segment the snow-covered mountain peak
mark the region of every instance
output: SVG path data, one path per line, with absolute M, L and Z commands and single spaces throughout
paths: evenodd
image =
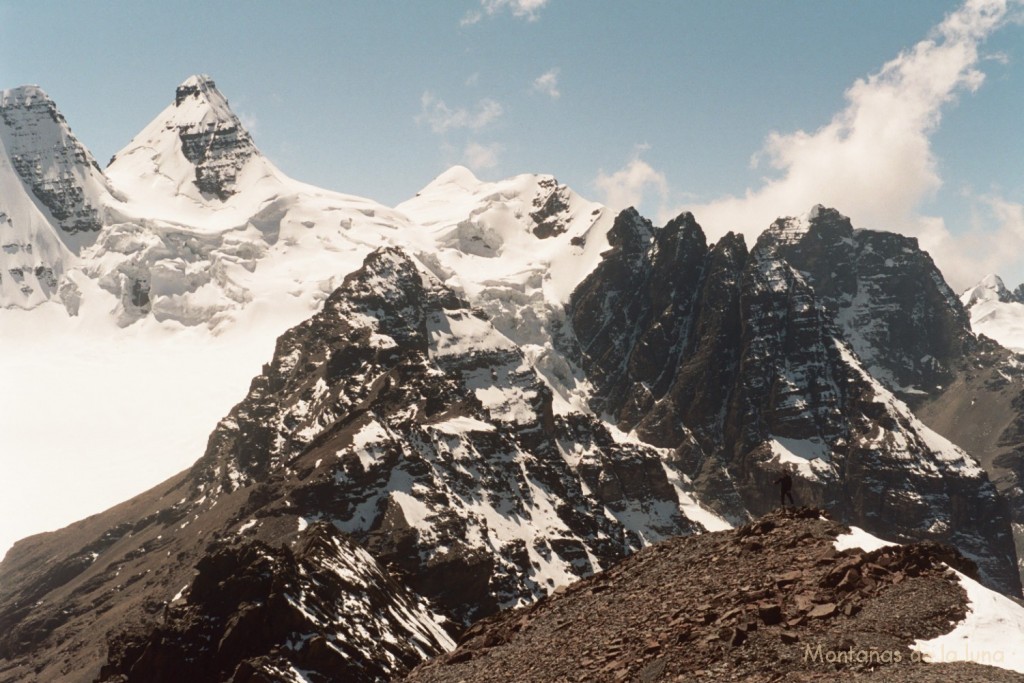
M 977 303 L 987 301 L 996 301 L 1006 303 L 1018 301 L 1015 295 L 1007 289 L 1002 279 L 997 274 L 989 274 L 979 281 L 977 285 L 965 291 L 961 296 L 961 301 L 965 307 L 969 308 Z
M 210 93 L 216 93 L 217 96 L 221 96 L 212 77 L 206 74 L 193 74 L 186 79 L 176 88 L 176 103 L 180 104 L 182 100 L 189 96 L 196 96 L 202 93 L 206 95 Z
M 983 278 L 974 286 L 960 294 L 960 300 L 970 316 L 972 330 L 976 333 L 985 335 L 1006 347 L 1019 352 L 1024 348 L 1024 288 L 1023 284 L 1013 291 L 1008 289 L 1001 278 L 995 274 L 989 274 Z
M 95 241 L 97 233 L 104 223 L 104 207 L 110 197 L 107 182 L 91 154 L 74 136 L 52 99 L 38 86 L 27 85 L 0 92 L 0 274 L 0 307 L 31 308 L 55 296 L 70 257 Z
M 548 313 L 540 313 L 541 308 L 559 309 L 575 286 L 593 268 L 608 245 L 607 234 L 614 217 L 600 204 L 588 201 L 550 175 L 523 174 L 495 182 L 480 181 L 467 169 L 457 166 L 440 175 L 413 197 L 395 208 L 422 229 L 434 246 L 427 263 L 442 279 L 501 320 L 504 303 L 492 309 L 484 301 L 501 302 L 513 297 L 538 309 L 531 312 L 546 320 Z M 523 343 L 523 320 L 496 321 L 502 331 Z
M 584 200 L 570 188 L 559 183 L 553 176 L 544 174 L 523 174 L 495 182 L 481 181 L 468 169 L 462 166 L 454 166 L 435 178 L 411 199 L 395 207 L 422 225 L 436 229 L 451 228 L 467 221 L 477 222 L 498 206 L 508 210 L 510 222 L 515 223 L 517 232 L 532 233 L 531 241 L 572 233 L 569 238 L 581 236 L 605 209 L 602 205 Z
M 248 135 L 229 106 L 228 101 L 217 88 L 214 80 L 206 75 L 192 75 L 176 88 L 173 118 L 167 122 L 176 126 L 207 127 L 215 126 L 228 127 L 238 126 L 244 135 Z
M 0 145 L 23 186 L 22 192 L 27 191 L 36 210 L 55 227 L 60 238 L 68 248 L 76 252 L 84 245 L 92 242 L 101 225 L 99 208 L 108 192 L 106 180 L 89 150 L 77 140 L 53 100 L 37 85 L 25 85 L 4 91 L 0 97 Z M 21 211 L 14 207 L 7 211 L 17 223 L 25 225 L 30 222 L 23 214 L 32 209 L 26 205 Z M 17 201 L 13 197 L 16 187 L 5 188 L 3 205 Z
M 24 106 L 40 100 L 46 101 L 52 103 L 52 101 L 49 97 L 38 85 L 28 84 L 8 89 L 3 90 L 0 96 L 0 106 L 7 108 L 14 106 Z
M 450 190 L 472 192 L 479 188 L 482 182 L 466 166 L 455 165 L 440 174 L 432 181 L 417 195 L 434 193 L 443 190 Z
M 1005 289 L 1005 285 L 1001 277 L 993 273 L 985 276 L 978 284 L 993 288 L 1001 288 Z
M 155 207 L 165 207 L 163 218 L 191 221 L 197 207 L 204 212 L 224 208 L 232 198 L 281 175 L 259 152 L 249 134 L 209 76 L 191 76 L 176 88 L 174 102 L 166 108 L 112 159 L 107 171 L 108 176 L 130 203 L 139 205 L 140 210 L 130 212 L 144 215 Z M 263 199 L 275 193 L 270 190 L 261 193 Z

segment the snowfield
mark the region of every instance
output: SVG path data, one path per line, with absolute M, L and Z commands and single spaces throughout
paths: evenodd
M 912 649 L 922 653 L 927 661 L 938 662 L 969 661 L 1024 673 L 1024 607 L 1003 595 L 985 587 L 962 573 L 956 572 L 960 582 L 968 596 L 968 612 L 966 618 L 949 633 L 930 640 L 917 640 Z
M 968 597 L 968 612 L 965 618 L 948 633 L 929 640 L 917 640 L 911 648 L 922 654 L 925 661 L 936 662 L 968 661 L 1024 673 L 1024 606 L 999 593 L 987 588 L 958 571 L 954 570 Z M 895 544 L 881 539 L 857 527 L 851 527 L 851 532 L 837 537 L 834 545 L 837 550 L 860 548 L 868 552 Z

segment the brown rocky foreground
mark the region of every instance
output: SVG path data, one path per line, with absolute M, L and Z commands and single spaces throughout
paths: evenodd
M 531 606 L 498 614 L 469 628 L 455 651 L 420 665 L 404 680 L 412 682 L 574 681 L 830 681 L 834 680 L 965 681 L 1024 681 L 1023 675 L 973 662 L 927 663 L 909 648 L 914 640 L 931 638 L 949 631 L 966 614 L 966 596 L 949 567 L 973 574 L 973 564 L 951 548 L 926 542 L 871 551 L 834 549 L 834 539 L 848 529 L 810 508 L 777 511 L 736 530 L 677 538 L 646 548 L 605 572 L 562 589 Z

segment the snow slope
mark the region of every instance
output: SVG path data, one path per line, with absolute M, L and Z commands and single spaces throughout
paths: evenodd
M 958 571 L 954 570 L 968 596 L 968 610 L 967 617 L 948 633 L 929 640 L 916 640 L 912 648 L 924 656 L 925 661 L 940 662 L 970 661 L 1024 673 L 1024 607 L 1007 597 L 984 586 Z M 836 550 L 859 548 L 869 552 L 893 544 L 883 540 L 857 527 L 851 527 L 851 533 L 837 537 L 835 543 Z
M 1024 673 L 1024 607 L 1003 595 L 987 588 L 960 572 L 955 572 L 968 597 L 968 613 L 964 620 L 948 633 L 933 639 L 916 641 L 913 648 L 924 655 L 926 661 L 941 662 L 969 661 Z

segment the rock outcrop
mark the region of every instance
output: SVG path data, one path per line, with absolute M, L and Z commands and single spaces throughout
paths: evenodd
M 197 121 L 186 118 L 176 126 L 182 153 L 195 166 L 195 185 L 204 193 L 211 194 L 223 200 L 234 194 L 237 175 L 249 158 L 258 153 L 248 133 L 236 117 L 227 107 L 226 101 L 217 89 L 213 79 L 205 75 L 190 77 L 176 89 L 175 106 L 182 111 L 198 108 L 204 111 L 213 111 L 223 114 L 214 120 L 207 115 Z
M 92 156 L 73 134 L 52 100 L 37 86 L 23 86 L 0 92 L 0 307 L 30 308 L 58 296 L 65 272 L 74 256 L 94 241 L 106 218 L 103 202 L 109 191 L 106 181 Z
M 254 382 L 249 395 L 211 436 L 209 450 L 191 471 L 197 486 L 214 495 L 249 485 L 277 503 L 259 512 L 330 520 L 369 548 L 380 560 L 402 567 L 412 586 L 463 620 L 534 599 L 561 583 L 592 572 L 654 539 L 699 528 L 681 514 L 672 471 L 655 450 L 635 444 L 618 444 L 595 419 L 581 415 L 553 415 L 550 390 L 533 371 L 520 349 L 399 250 L 385 249 L 370 254 L 362 268 L 328 299 L 322 312 L 280 338 L 274 360 Z
M 951 548 L 928 543 L 883 548 L 869 552 L 858 549 L 836 550 L 835 539 L 846 530 L 813 508 L 775 512 L 735 530 L 669 540 L 643 550 L 605 572 L 579 582 L 527 608 L 509 611 L 475 624 L 461 637 L 458 649 L 422 665 L 402 680 L 417 683 L 515 681 L 776 681 L 889 680 L 942 682 L 952 680 L 1021 681 L 1024 675 L 971 662 L 929 663 L 912 647 L 915 641 L 947 633 L 966 614 L 966 596 L 950 566 L 971 573 L 973 564 Z
M 389 577 L 366 551 L 346 540 L 329 524 L 318 523 L 299 533 L 295 552 L 287 547 L 274 548 L 258 541 L 215 544 L 199 562 L 192 582 L 162 610 L 157 624 L 145 622 L 111 637 L 108 661 L 97 680 L 106 683 L 250 682 L 286 679 L 298 669 L 308 681 L 386 681 L 426 658 L 451 650 L 454 644 L 425 603 Z

